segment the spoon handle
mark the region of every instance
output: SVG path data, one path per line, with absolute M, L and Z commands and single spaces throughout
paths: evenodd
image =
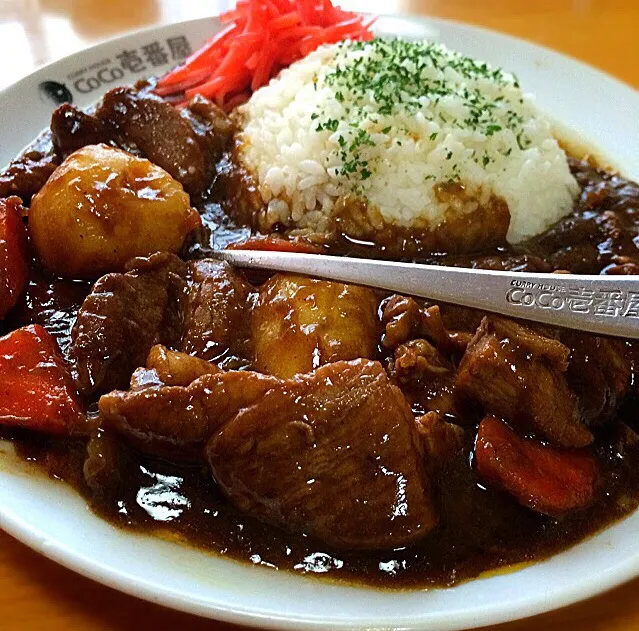
M 289 272 L 373 287 L 408 295 L 470 307 L 513 317 L 589 332 L 635 339 L 639 337 L 639 277 L 559 274 L 540 274 L 472 269 L 310 254 L 240 250 L 216 251 L 215 256 L 238 267 Z

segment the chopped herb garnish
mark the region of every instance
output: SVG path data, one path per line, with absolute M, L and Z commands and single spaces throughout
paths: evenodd
M 446 135 L 451 128 L 475 132 L 489 137 L 505 129 L 513 132 L 521 149 L 531 145 L 523 132 L 524 119 L 521 106 L 524 102 L 515 76 L 432 42 L 381 38 L 366 42 L 343 42 L 338 44 L 334 62 L 314 78 L 315 88 L 329 88 L 338 103 L 342 104 L 342 121 L 331 118 L 322 109 L 312 114 L 312 120 L 318 119 L 317 132 L 340 132 L 333 158 L 338 158 L 341 164 L 337 172 L 350 179 L 364 181 L 373 176 L 378 156 L 368 148 L 377 146 L 371 135 L 378 129 L 385 135 L 392 131 L 398 116 L 410 116 L 418 112 L 427 120 L 443 127 L 443 134 L 436 131 L 429 134 L 430 142 Z M 484 167 L 502 156 L 510 156 L 502 148 L 471 158 Z M 447 169 L 445 177 L 460 179 L 460 166 L 453 158 L 452 152 L 448 151 L 445 159 L 453 162 Z M 396 127 L 394 143 L 401 148 L 403 138 L 414 139 L 414 132 Z M 492 83 L 497 89 L 485 90 L 486 81 Z M 456 105 L 450 108 L 451 96 Z

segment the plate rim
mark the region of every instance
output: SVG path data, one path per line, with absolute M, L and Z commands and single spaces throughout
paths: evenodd
M 39 526 L 32 524 L 13 512 L 11 508 L 0 505 L 0 529 L 38 553 L 70 570 L 99 583 L 145 601 L 169 607 L 179 611 L 231 623 L 255 626 L 266 629 L 299 629 L 299 625 L 314 629 L 387 629 L 388 625 L 374 621 L 361 619 L 354 622 L 333 620 L 328 622 L 290 614 L 260 614 L 247 608 L 214 605 L 163 586 L 160 594 L 152 582 L 143 581 L 123 570 L 107 565 L 52 539 Z M 460 623 L 467 629 L 526 618 L 569 606 L 604 593 L 639 576 L 639 554 L 607 569 L 596 583 L 589 579 L 575 579 L 543 600 L 537 596 L 516 600 L 499 607 L 489 605 L 466 612 L 451 614 L 440 612 L 396 628 L 419 629 L 431 624 L 442 630 L 459 628 Z M 636 100 L 639 96 L 639 89 L 603 70 L 573 56 L 523 38 L 475 24 L 444 18 L 419 15 L 401 12 L 382 15 L 386 17 L 433 26 L 443 23 L 469 33 L 479 33 L 483 36 L 502 38 L 514 45 L 524 45 L 568 62 L 629 93 Z M 145 26 L 99 40 L 79 50 L 39 66 L 27 75 L 0 89 L 1 98 L 54 67 L 65 63 L 87 51 L 171 28 L 197 24 L 215 20 L 220 16 L 213 14 L 208 16 Z M 131 532 L 133 536 L 153 537 Z M 613 522 L 604 531 L 620 522 Z M 10 473 L 0 472 L 0 478 Z M 472 581 L 490 579 L 479 577 Z M 94 519 L 103 520 L 95 514 Z

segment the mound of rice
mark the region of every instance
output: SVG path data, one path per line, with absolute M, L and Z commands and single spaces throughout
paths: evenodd
M 497 198 L 506 202 L 511 216 L 506 239 L 514 244 L 541 232 L 570 212 L 579 187 L 569 171 L 566 156 L 552 135 L 549 123 L 537 110 L 531 97 L 523 93 L 515 76 L 434 43 L 376 39 L 370 42 L 346 42 L 321 48 L 285 70 L 239 109 L 238 160 L 254 179 L 263 202 L 266 224 L 326 231 L 336 202 L 341 197 L 356 197 L 378 210 L 387 225 L 436 229 L 451 213 L 469 213 Z M 438 187 L 456 182 L 464 192 L 464 204 L 454 203 L 438 194 Z

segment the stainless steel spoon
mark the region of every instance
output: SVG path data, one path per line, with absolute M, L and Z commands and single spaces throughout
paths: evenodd
M 459 268 L 322 255 L 263 251 L 235 250 L 216 251 L 215 256 L 237 267 L 283 271 L 379 288 L 402 294 L 455 304 L 547 324 L 600 334 L 639 339 L 639 277 L 557 274 L 539 274 Z

